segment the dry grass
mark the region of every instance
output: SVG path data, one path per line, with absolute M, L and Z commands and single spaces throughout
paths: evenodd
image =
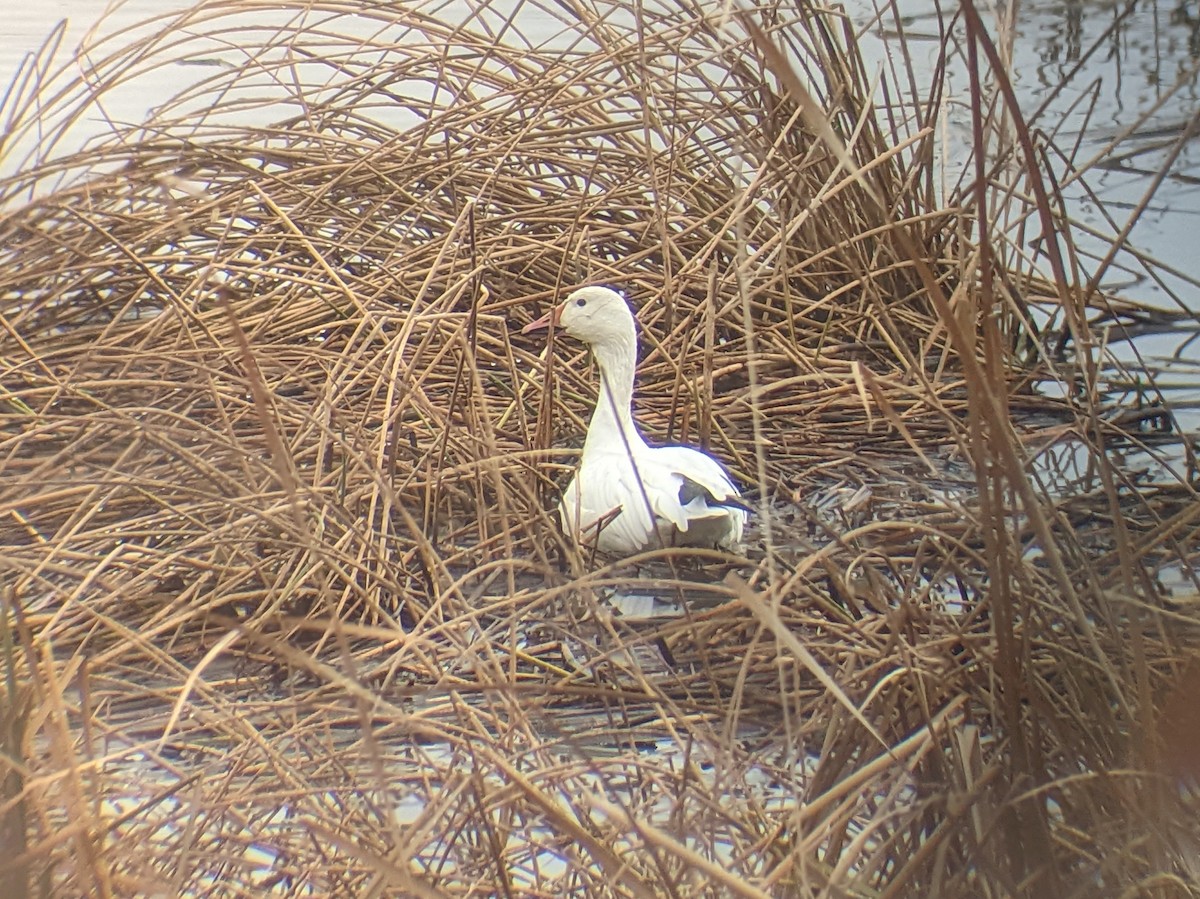
M 1114 410 L 1103 340 L 1145 313 L 1096 289 L 1027 130 L 981 80 L 973 93 L 978 149 L 961 190 L 936 187 L 939 97 L 911 99 L 899 77 L 876 86 L 846 22 L 827 11 L 770 9 L 726 20 L 693 8 L 547 4 L 557 38 L 537 49 L 507 17 L 487 8 L 457 29 L 437 10 L 298 0 L 292 4 L 206 3 L 150 35 L 92 48 L 84 83 L 119 91 L 204 64 L 210 73 L 141 128 L 118 127 L 72 156 L 66 133 L 107 106 L 66 75 L 27 82 L 6 99 L 6 163 L 28 152 L 0 187 L 0 518 L 5 683 L 0 688 L 0 871 L 17 895 L 436 895 L 1189 896 L 1198 892 L 1195 729 L 1197 496 L 1191 459 L 1150 479 L 1121 461 L 1190 449 L 1165 429 L 1170 409 Z M 746 560 L 649 554 L 638 568 L 581 557 L 546 514 L 594 396 L 595 380 L 578 345 L 544 346 L 516 331 L 567 286 L 614 282 L 636 298 L 643 330 L 639 415 L 653 437 L 706 443 L 753 489 L 760 528 Z M 645 618 L 613 613 L 612 590 L 686 599 L 679 614 Z M 963 51 L 985 73 L 989 46 L 968 6 Z M 1189 586 L 1166 594 L 1161 574 L 1178 569 Z M 809 111 L 781 86 L 800 81 Z

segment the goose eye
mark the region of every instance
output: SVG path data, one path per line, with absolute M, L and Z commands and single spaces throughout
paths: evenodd
M 576 305 L 579 307 L 583 307 L 586 305 L 586 301 L 583 297 L 576 300 Z

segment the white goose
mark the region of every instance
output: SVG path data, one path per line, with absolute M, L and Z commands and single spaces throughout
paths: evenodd
M 582 287 L 544 316 L 523 328 L 523 334 L 554 325 L 590 346 L 601 375 L 600 395 L 589 426 L 578 471 L 562 497 L 559 509 L 564 528 L 577 538 L 607 553 L 628 554 L 660 546 L 686 545 L 737 550 L 748 514 L 729 475 L 717 461 L 697 449 L 680 446 L 648 447 L 634 423 L 631 411 L 637 348 L 635 318 L 622 295 L 605 287 Z

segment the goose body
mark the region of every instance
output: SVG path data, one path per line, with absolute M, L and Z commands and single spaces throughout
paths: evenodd
M 738 549 L 748 513 L 730 476 L 716 460 L 697 449 L 681 446 L 651 447 L 645 442 L 631 416 L 637 346 L 636 327 L 632 312 L 621 294 L 604 287 L 583 287 L 571 293 L 563 303 L 523 329 L 525 333 L 554 325 L 590 346 L 600 372 L 601 384 L 598 401 L 590 422 L 578 471 L 562 496 L 559 509 L 563 525 L 576 539 L 609 553 L 628 554 L 655 547 L 681 545 L 714 548 Z

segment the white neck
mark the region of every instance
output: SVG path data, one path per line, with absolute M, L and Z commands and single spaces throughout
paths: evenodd
M 631 409 L 636 363 L 636 335 L 631 324 L 628 339 L 593 344 L 592 350 L 600 372 L 601 388 L 585 441 L 584 456 L 591 451 L 612 451 L 623 452 L 636 449 L 646 446 L 633 421 Z

